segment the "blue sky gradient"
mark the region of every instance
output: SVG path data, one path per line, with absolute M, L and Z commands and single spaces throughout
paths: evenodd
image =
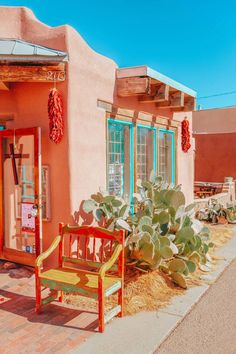
M 199 97 L 232 91 L 236 91 L 236 2 L 232 0 L 221 1 L 217 0 L 149 0 L 145 1 L 137 0 L 121 0 L 117 1 L 107 0 L 81 0 L 73 1 L 51 0 L 43 1 L 38 0 L 4 1 L 0 0 L 0 6 L 25 6 L 31 8 L 39 20 L 53 26 L 68 24 L 76 28 L 94 50 L 115 60 L 120 67 L 141 65 L 145 64 L 197 91 Z M 222 107 L 236 104 L 236 92 L 234 94 L 205 99 L 199 99 L 198 103 L 204 108 Z

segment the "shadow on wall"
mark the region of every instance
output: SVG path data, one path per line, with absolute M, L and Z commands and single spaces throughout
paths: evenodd
M 87 225 L 91 225 L 93 222 L 94 218 L 92 214 L 88 214 L 84 212 L 83 207 L 84 199 L 80 204 L 79 210 L 74 212 L 73 216 L 72 214 L 73 222 L 76 225 L 82 226 Z
M 80 204 L 79 210 L 74 212 L 74 213 L 72 216 L 72 224 L 75 225 L 83 226 L 88 225 L 92 225 L 102 227 L 104 227 L 104 219 L 103 219 L 99 222 L 97 222 L 92 212 L 90 213 L 86 213 L 83 209 L 83 205 L 85 201 L 84 199 Z

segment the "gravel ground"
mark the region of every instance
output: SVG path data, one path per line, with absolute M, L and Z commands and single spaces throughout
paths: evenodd
M 216 283 L 212 285 L 208 291 L 192 310 L 159 348 L 154 354 L 236 354 L 236 260 L 234 260 L 217 281 Z

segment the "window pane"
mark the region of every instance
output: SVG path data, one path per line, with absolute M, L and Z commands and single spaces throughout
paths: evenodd
M 173 136 L 174 132 L 170 131 L 159 130 L 159 162 L 159 166 L 158 173 L 163 179 L 165 181 L 169 183 L 174 183 L 174 177 L 175 173 L 174 168 L 174 158 L 173 153 L 174 145 L 173 147 L 174 141 Z
M 130 125 L 123 123 L 108 121 L 108 140 L 107 144 L 108 154 L 107 160 L 108 164 L 108 190 L 110 194 L 112 194 L 124 197 L 128 200 L 132 192 L 130 184 L 130 160 L 133 153 L 130 150 L 130 137 L 131 139 Z
M 151 171 L 156 169 L 155 166 L 156 154 L 155 152 L 156 148 L 156 144 L 155 140 L 156 138 L 155 129 L 142 127 L 138 126 L 137 129 L 137 178 L 142 180 L 143 181 L 149 179 Z

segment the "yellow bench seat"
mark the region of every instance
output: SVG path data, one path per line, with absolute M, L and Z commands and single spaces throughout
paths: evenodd
M 63 267 L 59 268 L 46 270 L 40 273 L 40 277 L 41 285 L 58 291 L 69 292 L 75 292 L 83 296 L 91 297 L 97 300 L 98 296 L 98 282 L 99 274 L 92 272 L 76 269 L 67 268 Z M 106 275 L 104 278 L 104 295 L 107 297 L 121 288 L 121 278 Z

